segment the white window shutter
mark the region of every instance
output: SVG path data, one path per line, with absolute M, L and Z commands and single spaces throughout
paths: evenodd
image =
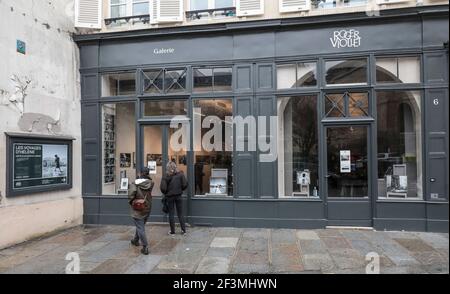
M 160 22 L 179 22 L 183 21 L 183 0 L 157 0 L 157 21 Z
M 259 15 L 264 14 L 264 0 L 237 0 L 236 3 L 236 15 L 239 16 L 244 16 Z
M 102 0 L 75 0 L 75 27 L 86 28 L 92 28 L 101 29 L 102 25 L 101 26 L 102 18 Z
M 311 7 L 311 1 L 309 0 L 279 0 L 279 11 L 283 13 L 284 12 L 309 11 Z
M 151 24 L 155 24 L 158 23 L 158 17 L 157 19 L 158 9 L 158 1 L 160 0 L 150 0 L 150 22 Z

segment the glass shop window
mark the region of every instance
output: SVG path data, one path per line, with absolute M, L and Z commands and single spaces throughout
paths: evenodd
M 377 83 L 421 83 L 421 66 L 420 57 L 416 56 L 411 57 L 392 57 L 394 58 L 389 57 L 377 58 L 376 61 L 376 77 Z
M 332 118 L 359 117 L 366 117 L 370 115 L 369 110 L 369 97 L 368 92 L 356 92 L 352 93 L 348 92 L 342 93 L 327 93 L 324 95 L 325 101 L 325 117 Z
M 308 87 L 312 87 L 317 86 L 317 62 L 299 62 L 301 63 L 289 64 L 281 64 L 277 66 L 277 89 L 286 89 Z
M 220 68 L 193 68 L 193 84 L 194 92 L 198 93 L 205 92 L 227 92 L 232 91 L 232 67 L 222 67 Z
M 166 116 L 187 115 L 188 113 L 188 104 L 186 100 L 172 100 L 156 101 L 150 100 L 152 101 L 144 101 L 143 106 L 144 116 Z
M 421 96 L 420 92 L 410 91 L 381 91 L 377 93 L 377 115 L 378 157 L 378 178 L 377 182 L 379 198 L 395 198 L 397 199 L 422 198 L 423 191 L 422 178 L 422 160 L 423 144 L 421 138 Z
M 367 84 L 368 80 L 367 75 L 367 58 L 361 59 L 344 60 L 328 61 L 325 62 L 326 80 L 326 84 L 334 86 L 353 85 L 363 85 Z
M 135 74 L 134 72 L 129 72 L 127 73 L 117 73 L 105 74 L 101 76 L 102 87 L 101 89 L 102 97 L 119 96 L 135 95 L 136 91 L 136 87 Z
M 135 128 L 136 124 L 135 117 L 135 103 L 116 103 L 112 104 L 102 104 L 102 111 L 102 195 L 116 195 L 120 194 L 127 195 L 129 186 L 136 178 L 136 163 Z
M 186 91 L 186 86 L 187 68 L 181 68 L 179 69 L 159 69 L 145 70 L 143 73 L 143 88 L 144 94 L 167 94 L 182 93 Z
M 203 99 L 201 100 L 194 100 L 193 124 L 194 160 L 195 195 L 200 196 L 233 196 L 232 152 L 231 150 L 232 142 L 232 134 L 233 126 L 227 118 L 233 116 L 232 99 Z
M 318 131 L 317 108 L 317 96 L 313 95 L 301 95 L 303 96 L 285 97 L 279 98 L 277 103 L 279 132 L 278 136 L 278 173 L 279 193 L 280 197 L 318 197 L 319 189 L 319 182 L 318 173 L 319 169 L 318 158 Z

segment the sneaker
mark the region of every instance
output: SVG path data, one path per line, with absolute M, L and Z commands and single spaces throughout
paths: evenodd
M 186 233 L 186 230 L 182 230 L 181 234 L 184 235 L 186 235 L 187 231 Z
M 175 232 L 173 232 L 169 231 L 168 234 L 169 235 L 174 236 L 175 234 Z
M 147 246 L 143 246 L 142 250 L 141 248 L 141 253 L 144 255 L 149 255 L 149 251 Z
M 131 244 L 137 247 L 138 246 L 140 246 L 139 240 L 133 239 L 129 242 L 131 242 Z

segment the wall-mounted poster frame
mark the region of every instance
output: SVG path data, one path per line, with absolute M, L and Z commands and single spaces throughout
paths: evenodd
M 73 147 L 72 148 L 73 137 L 29 134 L 5 132 L 6 138 L 6 165 L 7 169 L 6 176 L 6 187 L 7 197 L 18 196 L 49 191 L 67 190 L 72 188 L 73 161 L 72 157 Z

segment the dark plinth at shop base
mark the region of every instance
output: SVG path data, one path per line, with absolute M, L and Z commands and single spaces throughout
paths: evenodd
M 191 119 L 193 98 L 229 98 L 233 100 L 233 115 L 276 115 L 278 97 L 310 94 L 317 95 L 319 115 L 325 108 L 323 100 L 326 95 L 341 90 L 346 92 L 363 91 L 368 92 L 370 116 L 363 119 L 318 117 L 319 154 L 318 181 L 320 189 L 319 198 L 279 198 L 278 163 L 263 163 L 258 161 L 259 152 L 233 152 L 233 194 L 229 197 L 195 196 L 193 157 L 192 151 L 187 153 L 187 171 L 190 187 L 184 198 L 185 213 L 191 225 L 272 228 L 323 228 L 327 226 L 349 226 L 372 227 L 378 230 L 398 230 L 448 232 L 448 194 L 449 190 L 448 137 L 448 5 L 386 10 L 376 17 L 369 17 L 362 13 L 212 25 L 75 36 L 76 41 L 80 47 L 82 84 L 82 109 L 84 222 L 88 224 L 131 224 L 127 199 L 122 195 L 103 195 L 102 190 L 102 107 L 103 103 L 132 102 L 136 108 L 136 157 L 138 168 L 142 167 L 143 157 L 141 129 L 144 125 L 160 122 L 165 119 L 148 119 L 142 116 L 142 102 L 147 100 L 186 99 Z M 419 91 L 421 98 L 421 153 L 422 197 L 415 199 L 378 198 L 380 190 L 377 184 L 377 125 L 375 101 L 378 91 Z M 368 198 L 364 200 L 348 198 L 336 200 L 327 196 L 327 150 L 325 133 L 331 128 L 340 126 L 367 126 Z M 378 57 L 420 56 L 420 83 L 404 85 L 377 84 L 375 62 Z M 368 58 L 367 85 L 345 87 L 327 87 L 324 73 L 326 60 Z M 180 94 L 145 95 L 142 90 L 142 72 L 151 68 L 187 68 L 186 87 Z M 227 93 L 196 94 L 192 90 L 192 68 L 202 66 L 231 66 L 233 70 L 233 89 Z M 311 61 L 317 62 L 317 85 L 306 89 L 277 89 L 277 64 Z M 101 76 L 106 73 L 116 73 L 122 71 L 136 72 L 136 94 L 117 97 L 101 97 Z M 354 39 L 356 30 L 359 41 L 351 40 L 355 46 L 347 47 L 333 46 L 333 33 L 341 29 Z M 154 197 L 151 221 L 159 222 L 168 220 L 161 214 L 161 197 Z M 163 54 L 153 54 L 157 48 L 172 49 Z

